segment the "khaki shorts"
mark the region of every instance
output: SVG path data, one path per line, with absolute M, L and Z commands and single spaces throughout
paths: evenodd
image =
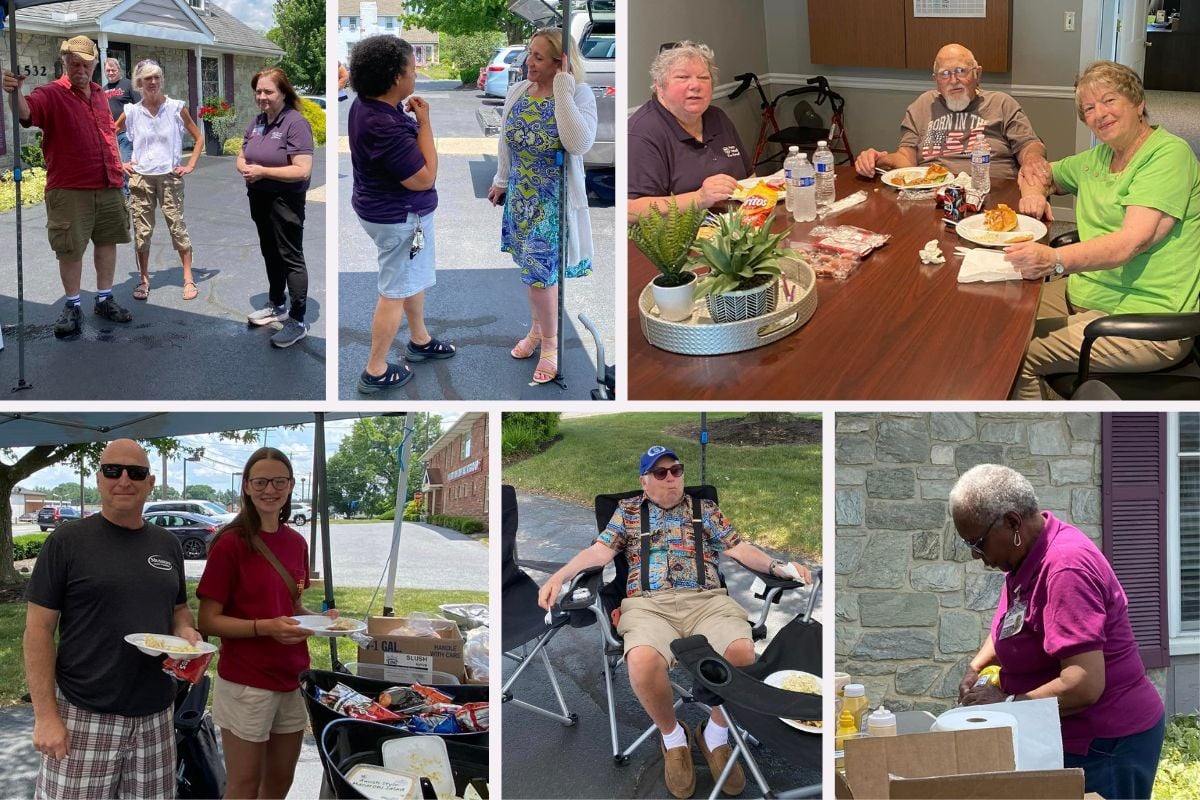
M 59 188 L 49 190 L 44 194 L 47 214 L 47 233 L 50 246 L 60 261 L 69 262 L 81 261 L 89 241 L 97 245 L 112 245 L 130 242 L 129 215 L 121 188 L 99 189 L 74 189 Z
M 629 597 L 622 601 L 620 618 L 617 630 L 623 639 L 625 653 L 638 646 L 649 646 L 660 652 L 670 668 L 676 661 L 669 644 L 676 639 L 692 635 L 704 635 L 715 651 L 722 656 L 731 644 L 740 639 L 751 639 L 751 628 L 745 610 L 729 597 L 725 589 L 710 590 L 667 590 L 644 596 Z
M 307 723 L 307 714 L 300 688 L 290 692 L 280 692 L 252 687 L 224 680 L 218 674 L 214 686 L 212 717 L 216 726 L 250 742 L 266 742 L 272 734 L 285 734 L 303 731 Z

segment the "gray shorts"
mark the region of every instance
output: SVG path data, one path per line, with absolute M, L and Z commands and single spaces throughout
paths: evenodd
M 413 296 L 435 284 L 436 257 L 434 216 L 432 212 L 419 218 L 424 238 L 424 247 L 415 257 L 411 257 L 411 250 L 417 225 L 418 215 L 410 212 L 405 222 L 388 224 L 373 223 L 359 218 L 360 224 L 376 245 L 379 271 L 377 293 L 382 297 L 392 299 L 402 299 Z

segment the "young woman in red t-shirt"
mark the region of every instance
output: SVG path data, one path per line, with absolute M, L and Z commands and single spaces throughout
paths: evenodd
M 312 634 L 290 617 L 313 613 L 303 607 L 298 593 L 309 585 L 307 544 L 302 536 L 283 523 L 290 517 L 291 494 L 295 484 L 291 462 L 278 449 L 262 447 L 249 458 L 243 470 L 241 511 L 211 542 L 206 567 L 196 592 L 200 602 L 200 626 L 206 635 L 218 635 L 222 640 L 212 712 L 215 724 L 221 729 L 227 776 L 226 798 L 285 798 L 291 785 L 307 719 L 297 676 L 310 665 L 306 639 Z M 292 586 L 257 548 L 254 539 L 260 539 L 291 578 Z

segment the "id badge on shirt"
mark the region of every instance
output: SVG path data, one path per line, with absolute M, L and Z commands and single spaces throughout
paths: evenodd
M 1006 613 L 1003 619 L 999 638 L 1003 640 L 1014 635 L 1022 630 L 1027 608 L 1026 603 L 1020 599 L 1016 599 L 1013 604 Z
M 252 135 L 256 137 L 261 137 L 264 133 L 265 125 L 259 124 L 254 127 Z

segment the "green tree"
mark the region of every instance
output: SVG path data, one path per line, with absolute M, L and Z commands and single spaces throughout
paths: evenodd
M 216 501 L 218 494 L 214 488 L 208 485 L 202 484 L 189 484 L 186 489 L 186 499 L 192 499 L 208 501 Z
M 325 82 L 325 0 L 277 0 L 274 5 L 274 15 L 276 26 L 266 34 L 266 38 L 285 50 L 279 65 L 287 74 L 293 85 L 313 93 L 323 93 Z
M 62 501 L 78 507 L 80 500 L 80 487 L 78 482 L 62 482 L 47 493 L 47 498 Z M 98 489 L 94 486 L 85 486 L 84 493 L 84 502 L 88 504 L 96 504 L 100 501 Z
M 404 416 L 361 418 L 342 441 L 337 452 L 327 462 L 327 481 L 331 510 L 345 512 L 356 511 L 370 515 L 377 515 L 394 506 L 396 481 L 399 474 L 398 457 L 404 434 Z M 440 415 L 415 414 L 413 444 L 408 485 L 409 491 L 413 491 L 413 473 L 417 472 L 416 487 L 420 485 L 421 468 L 417 459 L 440 434 Z
M 503 44 L 503 33 L 492 31 L 458 35 L 440 33 L 439 37 L 442 59 L 453 64 L 455 69 L 471 80 L 478 74 L 478 69 L 489 62 L 494 48 Z
M 404 25 L 452 35 L 460 35 L 499 30 L 504 32 L 509 43 L 524 43 L 533 30 L 532 26 L 507 9 L 508 0 L 411 0 L 406 6 Z

